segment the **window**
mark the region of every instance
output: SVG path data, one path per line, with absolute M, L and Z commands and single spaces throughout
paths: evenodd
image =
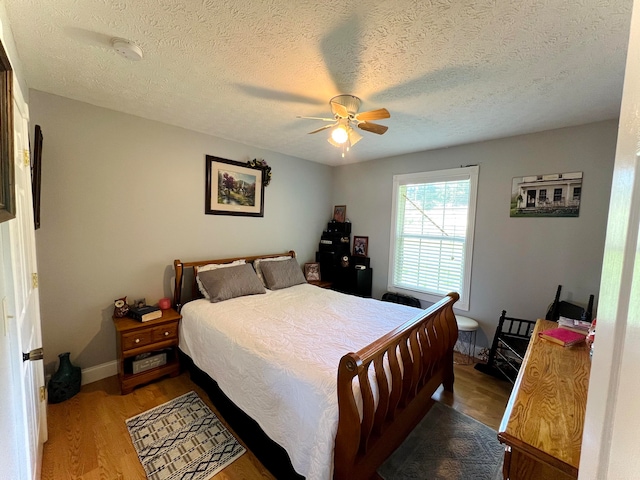
M 573 194 L 573 200 L 575 201 L 579 201 L 581 196 L 581 187 L 574 187 Z
M 539 201 L 543 202 L 546 201 L 547 197 L 547 190 L 545 189 L 541 189 L 539 192 Z
M 455 308 L 469 310 L 469 300 L 478 170 L 477 166 L 463 168 L 393 176 L 393 207 L 391 231 L 391 244 L 388 283 L 389 290 L 401 292 L 432 302 L 437 301 L 449 292 L 456 291 L 461 297 Z
M 560 202 L 562 199 L 562 189 L 560 188 L 555 188 L 554 191 L 554 202 Z

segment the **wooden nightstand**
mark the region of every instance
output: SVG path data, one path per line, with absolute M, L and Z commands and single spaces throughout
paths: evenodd
M 117 337 L 118 375 L 122 394 L 128 394 L 137 386 L 150 382 L 166 375 L 177 376 L 180 370 L 178 351 L 178 328 L 181 317 L 174 309 L 164 310 L 161 318 L 145 322 L 141 322 L 127 317 L 119 318 L 113 317 Z M 166 364 L 133 374 L 133 363 L 135 356 L 152 352 L 160 352 L 167 354 Z
M 329 289 L 332 287 L 332 282 L 328 281 L 320 280 L 309 280 L 308 283 L 322 288 Z

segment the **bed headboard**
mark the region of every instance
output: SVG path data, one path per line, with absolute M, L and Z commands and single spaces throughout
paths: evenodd
M 203 260 L 187 262 L 183 262 L 178 259 L 174 260 L 175 279 L 174 284 L 174 297 L 173 304 L 175 309 L 179 312 L 183 304 L 191 300 L 202 297 L 196 283 L 194 271 L 194 267 L 210 264 L 220 264 L 229 263 L 238 260 L 244 260 L 248 263 L 252 263 L 258 259 L 272 258 L 284 256 L 296 257 L 295 251 L 291 250 L 287 252 L 272 254 L 238 257 L 221 259 Z M 190 290 L 185 290 L 185 277 L 191 277 Z

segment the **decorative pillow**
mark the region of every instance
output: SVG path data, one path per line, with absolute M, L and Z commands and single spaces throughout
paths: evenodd
M 202 294 L 206 299 L 210 300 L 209 294 L 203 286 L 198 275 L 201 272 L 234 266 L 245 264 L 245 260 L 236 260 L 236 261 L 224 264 L 209 264 L 201 266 L 194 267 L 196 277 L 196 281 L 199 289 Z
M 266 287 L 271 290 L 277 290 L 304 283 L 307 283 L 305 278 L 299 265 L 295 258 L 290 258 L 286 261 L 268 262 L 261 265 Z
M 262 283 L 266 286 L 265 280 L 262 272 L 261 265 L 265 262 L 282 261 L 289 260 L 294 257 L 288 256 L 281 256 L 279 257 L 260 259 L 255 260 L 253 263 L 254 268 L 258 276 Z
M 247 264 L 232 266 L 224 268 L 205 271 L 198 274 L 204 288 L 207 292 L 212 303 L 220 302 L 229 299 L 249 295 L 266 293 L 264 286 L 262 285 L 251 265 Z

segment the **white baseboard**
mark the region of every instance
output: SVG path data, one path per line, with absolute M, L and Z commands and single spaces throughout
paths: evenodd
M 87 368 L 82 370 L 82 385 L 88 384 L 112 376 L 117 375 L 117 360 L 112 361 L 92 367 Z

